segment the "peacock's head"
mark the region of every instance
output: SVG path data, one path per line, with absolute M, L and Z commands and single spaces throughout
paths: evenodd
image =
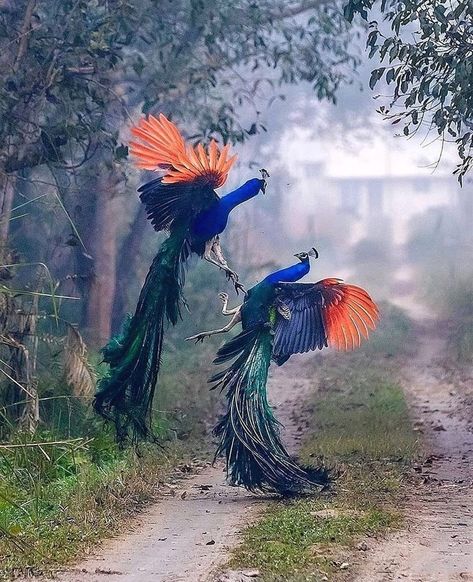
M 305 262 L 310 260 L 310 257 L 314 257 L 316 260 L 319 256 L 319 252 L 313 247 L 308 252 L 304 252 L 296 253 L 294 256 L 298 258 L 301 262 Z
M 262 193 L 265 194 L 266 192 L 267 183 L 267 179 L 270 175 L 268 171 L 265 169 L 263 168 L 259 170 L 261 174 L 262 177 L 261 182 L 261 188 L 260 188 Z

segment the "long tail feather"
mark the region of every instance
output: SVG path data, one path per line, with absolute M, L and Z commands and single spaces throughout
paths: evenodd
M 258 327 L 244 331 L 228 342 L 219 350 L 215 363 L 220 364 L 236 358 L 226 371 L 217 373 L 210 381 L 215 383 L 214 388 L 218 387 L 226 391 L 227 411 L 215 428 L 213 433 L 220 438 L 216 456 L 222 455 L 226 457 L 227 472 L 230 482 L 235 485 L 240 485 L 251 491 L 275 491 L 284 495 L 309 492 L 328 483 L 328 475 L 325 469 L 307 469 L 299 465 L 287 452 L 280 438 L 279 425 L 268 402 L 266 387 L 272 348 L 272 339 L 269 329 Z
M 94 402 L 94 408 L 101 416 L 114 422 L 118 440 L 123 441 L 129 436 L 135 441 L 141 438 L 148 438 L 153 436 L 151 421 L 152 404 L 160 367 L 164 328 L 166 321 L 174 325 L 179 318 L 183 299 L 182 290 L 184 283 L 184 264 L 190 253 L 187 241 L 181 236 L 173 233 L 162 245 L 151 266 L 141 292 L 135 313 L 125 324 L 122 333 L 112 339 L 102 350 L 104 360 L 110 367 L 108 375 L 100 381 Z

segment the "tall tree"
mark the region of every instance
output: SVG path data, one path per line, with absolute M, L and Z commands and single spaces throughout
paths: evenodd
M 473 3 L 469 0 L 361 0 L 349 0 L 345 7 L 345 17 L 351 22 L 357 13 L 366 21 L 380 8 L 389 27 L 389 33 L 375 21 L 371 22 L 367 43 L 370 57 L 378 57 L 384 65 L 373 70 L 369 87 L 374 88 L 381 79 L 393 89 L 393 95 L 388 104 L 380 107 L 379 111 L 394 124 L 403 124 L 403 134 L 408 136 L 419 131 L 433 132 L 442 140 L 455 140 L 460 160 L 455 171 L 460 180 L 473 167 Z
M 13 202 L 13 184 L 18 172 L 28 168 L 31 181 L 53 183 L 43 189 L 50 194 L 60 174 L 69 176 L 74 188 L 63 186 L 55 191 L 55 199 L 72 231 L 65 236 L 89 241 L 93 263 L 92 278 L 104 278 L 103 266 L 107 261 L 107 277 L 117 279 L 114 272 L 118 243 L 114 218 L 108 212 L 107 194 L 102 191 L 105 182 L 117 188 L 124 176 L 119 164 L 128 155 L 120 130 L 140 112 L 159 110 L 183 119 L 189 127 L 189 134 L 199 137 L 212 135 L 225 141 L 242 141 L 264 128 L 258 112 L 264 101 L 281 92 L 280 85 L 302 82 L 310 83 L 319 99 L 334 100 L 339 84 L 349 79 L 357 60 L 349 51 L 350 27 L 343 17 L 338 0 L 261 1 L 239 0 L 230 4 L 222 0 L 143 0 L 20 0 L 0 3 L 0 138 L 4 146 L 0 154 L 0 171 L 3 223 L 9 223 L 8 214 Z M 105 286 L 95 279 L 83 288 L 89 290 L 85 312 L 92 339 L 98 343 L 109 327 L 115 282 Z M 95 197 L 97 213 L 94 221 L 88 221 L 85 232 L 76 232 L 72 219 L 76 206 L 81 206 L 83 197 Z M 97 191 L 91 192 L 77 188 L 83 174 L 100 176 Z M 102 245 L 105 231 L 111 241 Z M 243 106 L 249 113 L 241 116 Z M 79 243 L 77 250 L 85 252 Z

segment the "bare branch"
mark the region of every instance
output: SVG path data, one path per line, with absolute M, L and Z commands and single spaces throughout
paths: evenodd
M 31 32 L 31 22 L 34 9 L 36 5 L 36 0 L 29 0 L 25 11 L 25 15 L 21 29 L 21 32 L 19 38 L 20 39 L 18 52 L 15 61 L 13 68 L 14 71 L 17 71 L 21 61 L 26 52 L 27 47 L 28 43 L 28 33 Z

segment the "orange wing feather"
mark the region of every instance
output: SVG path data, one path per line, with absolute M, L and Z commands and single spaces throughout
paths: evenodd
M 132 133 L 139 141 L 130 141 L 130 151 L 135 160 L 137 167 L 149 170 L 165 172 L 162 181 L 163 185 L 180 182 L 191 182 L 198 179 L 204 179 L 214 188 L 222 186 L 226 181 L 230 168 L 236 160 L 236 156 L 229 157 L 229 146 L 225 145 L 221 150 L 214 139 L 210 142 L 207 153 L 201 143 L 194 148 L 186 143 L 178 128 L 162 114 L 157 117 L 151 116 L 140 120 L 138 124 L 131 129 Z
M 322 313 L 329 346 L 333 347 L 339 350 L 352 350 L 360 346 L 362 338 L 368 338 L 369 330 L 374 330 L 379 319 L 379 309 L 365 290 L 357 286 L 345 284 L 338 279 L 325 279 L 319 282 L 324 288 L 322 292 L 324 299 L 324 303 Z

